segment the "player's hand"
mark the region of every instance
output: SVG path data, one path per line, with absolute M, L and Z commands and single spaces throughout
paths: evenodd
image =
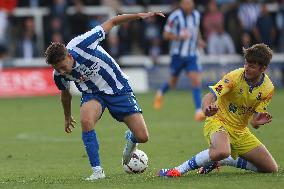
M 165 17 L 165 15 L 161 12 L 150 12 L 146 13 L 138 13 L 138 14 L 141 19 L 145 19 L 153 16 L 158 16 Z
M 252 125 L 255 129 L 259 128 L 260 125 L 263 125 L 271 122 L 272 121 L 272 117 L 269 113 L 265 112 L 259 112 L 261 113 L 257 113 L 253 118 L 253 125 Z
M 71 116 L 67 119 L 65 119 L 65 132 L 67 133 L 71 133 L 73 128 L 75 128 L 75 124 L 77 123 L 73 117 Z
M 212 116 L 216 114 L 219 108 L 218 107 L 215 103 L 213 103 L 211 104 L 205 108 L 204 112 L 205 116 L 209 116 L 208 117 Z
M 179 40 L 185 40 L 191 37 L 191 33 L 186 29 L 182 29 L 179 36 Z

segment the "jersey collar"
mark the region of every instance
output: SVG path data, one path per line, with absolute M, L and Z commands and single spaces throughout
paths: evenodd
M 260 80 L 256 85 L 252 85 L 245 76 L 245 75 L 244 73 L 244 78 L 246 82 L 249 86 L 249 92 L 252 93 L 252 92 L 255 87 L 259 87 L 264 81 L 265 75 L 263 72 Z

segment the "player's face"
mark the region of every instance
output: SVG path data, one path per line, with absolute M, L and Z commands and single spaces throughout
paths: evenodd
M 193 10 L 194 4 L 193 0 L 182 0 L 180 3 L 181 8 L 187 13 L 189 13 Z
M 68 54 L 65 58 L 65 59 L 53 66 L 55 70 L 59 72 L 61 76 L 62 75 L 69 74 L 72 72 L 73 63 L 74 65 L 74 60 L 70 54 Z
M 245 77 L 250 81 L 253 83 L 258 82 L 260 77 L 265 70 L 266 68 L 265 66 L 261 66 L 256 63 L 251 63 L 246 61 L 244 65 L 245 73 Z

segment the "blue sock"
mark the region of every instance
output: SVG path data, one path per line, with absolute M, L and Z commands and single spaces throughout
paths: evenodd
M 201 108 L 201 89 L 199 88 L 192 88 L 192 93 L 195 106 L 195 110 L 197 110 Z
M 96 134 L 97 133 L 93 130 L 92 130 L 88 132 L 82 132 L 82 139 L 85 146 L 85 148 L 89 158 L 89 161 L 92 167 L 99 166 L 100 166 L 99 150 L 99 146 Z
M 125 136 L 127 140 L 130 140 L 134 143 L 138 143 L 137 139 L 136 138 L 130 130 L 127 130 L 126 132 L 126 136 Z
M 237 164 L 237 168 L 246 169 L 247 163 L 247 161 L 241 158 L 238 158 Z
M 170 87 L 168 83 L 169 82 L 165 82 L 161 87 L 160 90 L 162 94 L 164 94 L 168 91 Z
M 193 156 L 191 160 L 188 161 L 188 165 L 191 171 L 192 170 L 199 168 L 199 166 L 197 164 L 196 160 L 196 156 Z

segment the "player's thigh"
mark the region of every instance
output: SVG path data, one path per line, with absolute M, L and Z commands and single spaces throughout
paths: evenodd
M 221 130 L 222 128 L 221 126 L 220 130 L 217 131 L 211 134 L 210 139 L 210 147 L 209 152 L 211 160 L 216 161 L 222 160 L 223 159 L 227 157 L 231 154 L 230 140 L 228 134 L 225 130 Z
M 256 166 L 259 172 L 264 172 L 269 173 L 276 172 L 278 171 L 278 167 L 276 162 L 270 153 L 266 148 L 265 146 L 261 144 L 261 145 L 242 155 L 240 156 L 242 157 Z
M 96 123 L 100 118 L 102 114 L 103 110 L 101 103 L 96 99 L 92 99 L 82 104 L 80 110 L 80 114 L 82 130 L 84 131 L 88 131 L 92 130 L 95 126 Z
M 139 142 L 147 142 L 148 140 L 148 132 L 145 121 L 144 120 L 143 115 L 140 113 L 136 113 L 129 115 L 125 117 L 124 117 L 123 121 L 132 132 L 138 141 Z

